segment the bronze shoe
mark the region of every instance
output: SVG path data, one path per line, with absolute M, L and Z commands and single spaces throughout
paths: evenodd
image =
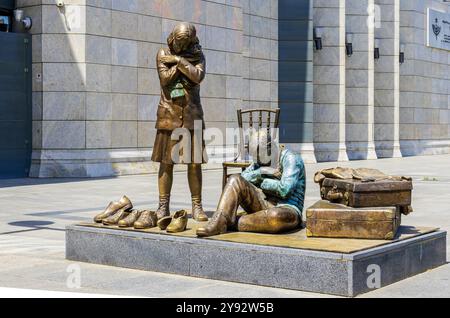
M 204 211 L 202 205 L 202 201 L 201 197 L 192 197 L 192 218 L 198 222 L 204 222 L 208 221 L 208 217 Z
M 168 216 L 170 216 L 170 196 L 160 196 L 159 199 L 159 206 L 156 212 L 158 220 Z
M 162 230 L 166 230 L 169 225 L 172 221 L 172 217 L 170 216 L 168 216 L 163 218 L 159 220 L 158 220 L 157 224 L 160 229 Z
M 137 229 L 146 229 L 153 228 L 157 226 L 157 217 L 156 212 L 148 210 L 144 210 L 146 211 L 142 211 L 139 217 L 134 224 L 134 228 Z
M 117 225 L 119 222 L 120 221 L 128 217 L 130 213 L 129 209 L 123 208 L 116 213 L 107 218 L 102 221 L 103 225 L 107 225 L 108 226 L 113 225 Z
M 202 227 L 198 228 L 196 233 L 198 237 L 207 237 L 224 234 L 227 232 L 228 224 L 226 217 L 221 213 L 216 212 L 209 223 L 204 227 Z
M 123 219 L 118 222 L 118 226 L 121 227 L 125 228 L 129 227 L 133 227 L 134 223 L 137 221 L 141 214 L 141 211 L 135 210 L 133 210 L 127 217 Z
M 117 213 L 119 210 L 124 208 L 127 210 L 132 209 L 133 206 L 130 200 L 127 196 L 123 196 L 118 202 L 111 202 L 103 212 L 97 215 L 93 220 L 97 223 L 102 223 L 102 221 Z
M 185 231 L 187 226 L 188 219 L 186 210 L 180 210 L 175 213 L 173 217 L 171 222 L 166 229 L 167 233 L 179 233 Z

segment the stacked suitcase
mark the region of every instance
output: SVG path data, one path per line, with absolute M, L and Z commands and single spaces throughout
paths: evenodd
M 413 185 L 411 178 L 387 176 L 377 170 L 365 169 L 334 168 L 321 171 L 316 173 L 315 180 L 320 186 L 321 200 L 306 210 L 307 224 L 307 237 L 322 237 L 393 240 L 401 224 L 401 214 L 407 215 L 412 212 L 411 206 Z

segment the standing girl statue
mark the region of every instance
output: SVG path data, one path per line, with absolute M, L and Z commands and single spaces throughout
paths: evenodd
M 188 180 L 192 198 L 192 215 L 195 220 L 200 222 L 208 220 L 202 206 L 202 164 L 207 162 L 203 137 L 204 121 L 203 111 L 200 98 L 200 85 L 205 77 L 206 63 L 196 32 L 196 27 L 188 23 L 178 23 L 168 38 L 168 48 L 161 48 L 157 55 L 157 66 L 161 87 L 161 98 L 157 113 L 157 133 L 153 150 L 152 161 L 160 163 L 158 184 L 159 188 L 159 206 L 156 212 L 158 220 L 170 215 L 170 198 L 173 181 L 173 170 L 175 164 L 187 164 L 188 172 Z M 137 223 L 142 227 L 153 226 L 152 217 L 147 213 L 141 216 Z M 191 134 L 179 137 L 173 132 L 181 128 Z M 200 132 L 194 133 L 194 124 L 200 124 Z M 187 161 L 180 159 L 180 154 L 184 159 L 188 151 Z M 189 147 L 179 147 L 188 143 Z

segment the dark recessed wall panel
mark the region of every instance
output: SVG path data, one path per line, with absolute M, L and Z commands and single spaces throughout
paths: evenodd
M 27 177 L 29 172 L 31 157 L 31 150 L 32 140 L 31 129 L 32 125 L 31 116 L 31 94 L 32 90 L 31 85 L 31 38 L 30 34 L 10 33 L 0 32 L 0 47 L 3 48 L 0 52 L 0 168 L 0 179 L 4 178 Z
M 280 141 L 283 143 L 313 143 L 313 138 L 313 32 L 312 15 L 313 5 L 312 0 L 279 0 L 279 101 L 281 110 L 280 133 Z

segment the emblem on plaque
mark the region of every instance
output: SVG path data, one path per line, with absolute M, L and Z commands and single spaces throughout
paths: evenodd
M 433 33 L 435 34 L 436 38 L 437 41 L 438 39 L 438 37 L 441 32 L 442 28 L 438 23 L 440 21 L 436 18 L 435 22 L 437 23 L 432 25 Z

